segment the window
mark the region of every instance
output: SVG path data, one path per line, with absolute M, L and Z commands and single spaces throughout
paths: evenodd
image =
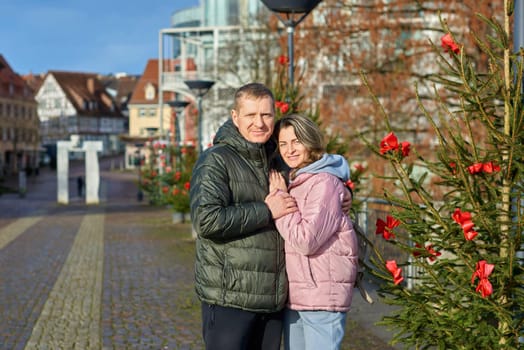
M 227 20 L 227 24 L 232 25 L 238 25 L 239 23 L 239 12 L 238 5 L 239 7 L 238 1 L 234 0 L 229 0 L 227 4 L 228 9 L 227 10 L 228 14 L 226 15 L 228 16 Z
M 145 88 L 145 96 L 146 100 L 153 100 L 155 97 L 155 89 L 153 85 L 154 84 L 148 83 L 147 84 Z

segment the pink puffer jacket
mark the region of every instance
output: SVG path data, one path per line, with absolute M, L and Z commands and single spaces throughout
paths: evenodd
M 286 266 L 289 282 L 289 294 L 288 307 L 295 310 L 312 310 L 349 311 L 357 272 L 358 256 L 358 247 L 357 238 L 350 219 L 341 209 L 341 205 L 344 194 L 345 186 L 339 178 L 327 173 L 310 174 L 306 173 L 298 176 L 290 185 L 289 192 L 296 199 L 299 211 L 285 216 L 276 220 L 276 225 L 285 242 Z

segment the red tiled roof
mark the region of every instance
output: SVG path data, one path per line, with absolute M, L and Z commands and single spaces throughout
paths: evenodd
M 106 89 L 111 89 L 116 91 L 115 101 L 117 102 L 120 107 L 123 104 L 127 104 L 133 92 L 135 87 L 138 82 L 139 78 L 138 76 L 130 75 L 118 77 L 106 76 L 100 77 Z
M 50 71 L 46 74 L 52 75 L 65 93 L 69 101 L 72 103 L 79 114 L 88 115 L 99 115 L 119 117 L 123 117 L 119 109 L 117 104 L 114 105 L 112 97 L 108 94 L 102 82 L 98 79 L 98 75 L 94 73 L 59 71 Z M 86 108 L 86 103 L 88 104 L 96 102 L 96 108 Z
M 15 72 L 13 70 L 3 56 L 0 53 L 0 97 L 4 97 L 14 99 L 19 99 L 34 100 L 34 94 L 29 86 L 22 77 Z
M 158 63 L 159 59 L 150 59 L 147 63 L 144 71 L 137 84 L 136 85 L 130 100 L 129 104 L 158 104 L 158 69 L 159 71 Z M 175 66 L 180 65 L 181 59 L 165 59 L 163 65 L 166 71 L 175 71 Z M 155 98 L 149 100 L 145 98 L 146 86 L 151 83 L 155 89 Z M 163 101 L 168 101 L 174 99 L 173 92 L 164 91 L 163 96 Z M 187 71 L 194 71 L 196 68 L 194 61 L 191 59 L 187 59 Z
M 32 91 L 34 95 L 38 91 L 42 84 L 44 80 L 45 74 L 39 74 L 33 75 L 35 74 L 31 73 L 23 76 L 22 77 L 28 85 L 32 90 Z

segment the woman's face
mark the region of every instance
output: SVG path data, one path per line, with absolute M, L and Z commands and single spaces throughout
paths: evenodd
M 298 139 L 295 134 L 295 129 L 291 126 L 280 129 L 278 136 L 278 143 L 279 151 L 283 159 L 290 168 L 296 168 L 305 162 L 309 157 L 309 152 L 306 148 Z

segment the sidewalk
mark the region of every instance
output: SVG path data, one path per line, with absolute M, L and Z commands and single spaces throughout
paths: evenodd
M 194 242 L 191 240 L 190 224 L 173 225 L 169 209 L 151 207 L 145 202 L 137 202 L 136 172 L 110 171 L 111 163 L 107 160 L 101 162 L 101 204 L 87 206 L 76 192 L 76 177 L 83 167 L 70 168 L 70 205 L 56 204 L 56 177 L 54 171 L 43 169 L 38 176 L 27 177 L 27 195 L 22 198 L 17 193 L 0 195 L 0 349 L 103 349 L 202 349 L 199 303 L 193 291 Z M 356 321 L 360 331 L 376 336 L 378 345 L 349 349 L 393 349 L 383 343 L 389 340 L 390 335 L 386 330 L 373 325 L 388 309 L 373 295 L 377 302 L 370 306 L 355 292 L 353 308 L 348 318 Z M 352 338 L 362 334 L 347 334 L 348 344 L 352 344 Z
M 387 343 L 391 340 L 392 335 L 386 327 L 374 325 L 384 316 L 394 310 L 392 306 L 386 304 L 380 301 L 376 291 L 376 286 L 367 281 L 366 286 L 367 290 L 375 303 L 369 304 L 361 297 L 359 292 L 355 291 L 352 303 L 352 308 L 349 314 L 348 313 L 349 318 L 354 320 L 365 329 L 370 331 L 383 341 Z M 391 349 L 404 349 L 399 344 L 394 346 L 390 346 Z
M 176 227 L 172 224 L 169 210 L 150 206 L 136 199 L 136 174 L 118 171 L 108 172 L 109 164 L 101 163 L 101 205 L 86 205 L 76 192 L 75 169 L 70 169 L 70 205 L 56 204 L 56 178 L 53 171 L 44 171 L 27 182 L 27 195 L 23 198 L 16 193 L 0 196 L 0 349 L 97 349 L 202 349 L 199 326 L 193 319 L 197 304 L 192 292 L 193 266 L 192 261 L 172 252 L 174 241 L 180 250 L 181 240 L 170 231 L 175 228 L 190 235 L 187 227 Z M 188 246 L 194 243 L 187 241 Z

